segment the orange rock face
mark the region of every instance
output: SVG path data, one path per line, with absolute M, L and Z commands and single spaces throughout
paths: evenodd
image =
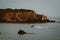
M 0 9 L 0 22 L 6 22 L 19 23 L 33 23 L 31 22 L 35 23 L 38 22 L 42 22 L 49 19 L 46 17 L 48 16 L 36 14 L 35 11 L 31 10 L 23 9 L 13 9 L 15 10 L 11 9 Z

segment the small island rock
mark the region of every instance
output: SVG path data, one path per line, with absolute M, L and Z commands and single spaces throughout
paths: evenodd
M 19 29 L 18 34 L 26 34 L 28 33 L 22 30 L 20 30 Z

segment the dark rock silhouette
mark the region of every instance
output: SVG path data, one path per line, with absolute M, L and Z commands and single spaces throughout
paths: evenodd
M 22 30 L 20 30 L 19 29 L 18 34 L 23 34 L 21 35 L 26 34 L 28 33 Z
M 50 20 L 50 22 L 55 22 L 55 20 Z
M 8 8 L 6 9 L 0 9 L 0 22 L 2 23 L 6 22 L 4 23 L 37 23 L 50 22 L 56 22 L 54 21 L 50 21 L 47 16 L 41 14 L 37 14 L 34 10 L 24 9 L 12 9 Z
M 33 28 L 35 26 L 33 25 L 30 27 Z
M 1 35 L 1 31 L 0 33 Z
M 19 35 L 30 34 L 36 34 L 34 33 L 28 33 L 23 30 L 19 30 L 18 33 Z

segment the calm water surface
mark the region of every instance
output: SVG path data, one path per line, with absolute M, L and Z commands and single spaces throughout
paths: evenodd
M 36 24 L 16 24 L 4 23 L 0 23 L 0 32 L 1 32 L 0 36 L 0 40 L 60 40 L 60 23 L 50 23 L 38 24 L 40 23 Z M 29 33 L 34 33 L 32 34 L 28 34 L 22 35 L 18 35 L 18 33 L 17 33 L 20 29 L 25 31 Z M 36 27 L 31 28 L 32 25 L 37 26 L 39 27 L 34 28 Z M 41 27 L 43 28 L 40 28 Z

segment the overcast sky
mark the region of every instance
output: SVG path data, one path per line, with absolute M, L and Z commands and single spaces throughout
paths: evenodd
M 56 16 L 54 17 L 59 16 L 60 16 L 60 0 L 0 0 L 0 8 L 15 8 L 13 9 L 17 8 L 21 9 L 19 8 L 30 9 L 31 9 L 35 11 L 35 12 L 39 14 L 43 14 L 49 16 Z

